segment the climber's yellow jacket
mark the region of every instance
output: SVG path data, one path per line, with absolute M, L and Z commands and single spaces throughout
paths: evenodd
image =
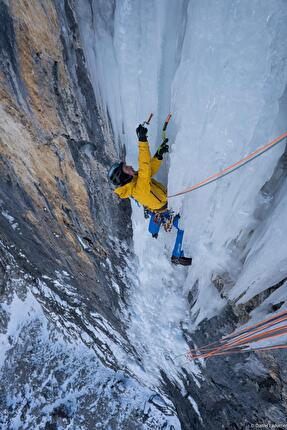
M 130 182 L 113 190 L 119 197 L 123 199 L 131 197 L 133 198 L 142 205 L 151 211 L 156 211 L 164 208 L 167 204 L 167 195 L 166 188 L 159 182 L 152 178 L 157 172 L 159 169 L 161 164 L 161 160 L 159 160 L 155 157 L 151 157 L 148 142 L 144 142 L 138 141 L 139 149 L 139 158 L 138 160 L 139 168 L 138 172 Z

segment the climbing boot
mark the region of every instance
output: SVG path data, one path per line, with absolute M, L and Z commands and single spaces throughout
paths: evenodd
M 180 257 L 172 256 L 171 258 L 171 262 L 176 265 L 190 266 L 192 263 L 192 258 L 184 257 L 185 256 Z

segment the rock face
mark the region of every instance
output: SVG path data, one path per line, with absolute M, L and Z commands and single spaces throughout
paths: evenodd
M 123 260 L 131 246 L 130 206 L 125 203 L 115 204 L 106 177 L 107 168 L 116 157 L 112 136 L 101 122 L 89 83 L 84 60 L 77 36 L 76 24 L 72 19 L 73 13 L 65 1 L 67 16 L 61 16 L 52 2 L 27 1 L 20 2 L 14 1 L 8 6 L 1 1 L 1 60 L 1 102 L 1 181 L 0 194 L 2 215 L 0 220 L 1 238 L 8 245 L 14 244 L 17 250 L 22 249 L 29 261 L 27 268 L 36 277 L 40 275 L 54 276 L 55 270 L 66 270 L 73 278 L 73 286 L 83 292 L 82 297 L 93 301 L 104 316 L 118 323 L 116 315 L 119 309 L 118 294 L 111 287 L 111 275 L 107 261 L 111 262 L 115 271 L 114 276 L 120 281 L 119 271 L 124 267 Z M 124 300 L 124 283 L 120 287 L 120 297 Z M 108 209 L 114 205 L 113 219 Z M 118 243 L 113 245 L 113 237 L 118 238 Z M 15 258 L 20 259 L 16 251 Z
M 108 168 L 124 149 L 115 147 L 111 130 L 101 122 L 85 66 L 85 61 L 78 37 L 77 28 L 69 2 L 25 1 L 0 1 L 0 96 L 1 100 L 0 123 L 0 245 L 1 303 L 0 326 L 9 351 L 2 369 L 0 427 L 9 429 L 18 421 L 19 428 L 64 428 L 72 419 L 71 411 L 63 402 L 46 412 L 43 408 L 61 398 L 66 389 L 63 381 L 69 377 L 64 363 L 67 358 L 73 366 L 68 366 L 76 384 L 77 359 L 85 366 L 85 360 L 74 351 L 67 352 L 68 347 L 64 342 L 58 351 L 50 349 L 63 333 L 66 340 L 71 335 L 74 343 L 80 340 L 97 350 L 98 356 L 113 369 L 117 369 L 117 358 L 108 344 L 120 344 L 123 349 L 131 349 L 126 340 L 121 308 L 125 302 L 129 284 L 125 274 L 126 260 L 132 254 L 130 205 L 124 202 L 116 203 L 106 177 Z M 96 419 L 86 419 L 85 426 L 75 422 L 75 428 L 91 428 L 105 416 L 107 426 L 109 421 L 109 394 L 103 395 L 98 407 L 102 411 Z M 24 323 L 17 328 L 18 343 L 10 334 L 14 315 Z M 43 390 L 43 380 L 53 378 L 58 365 L 61 369 L 53 384 Z M 41 337 L 45 317 L 49 321 L 48 336 L 45 343 Z M 99 391 L 92 384 L 94 375 L 90 371 L 90 393 Z M 114 380 L 117 388 L 119 377 L 112 374 L 105 380 Z M 121 419 L 110 416 L 115 428 Z M 86 406 L 96 400 L 85 396 Z M 29 396 L 24 387 L 29 385 L 32 391 Z M 98 367 L 91 355 L 90 365 Z M 123 419 L 122 425 L 128 429 L 128 423 Z M 18 310 L 12 308 L 20 300 Z M 38 398 L 38 406 L 32 403 Z
M 246 429 L 257 424 L 271 423 L 282 424 L 286 418 L 286 373 L 283 353 L 218 359 L 208 362 L 198 383 L 184 368 L 181 389 L 163 371 L 161 395 L 139 382 L 130 369 L 142 370 L 140 357 L 126 335 L 128 291 L 132 282 L 133 262 L 131 211 L 129 203 L 116 201 L 106 178 L 107 167 L 124 154 L 124 147 L 115 144 L 111 125 L 103 122 L 99 113 L 87 70 L 74 12 L 76 3 L 71 0 L 0 0 L 0 238 L 0 364 L 1 368 L 0 397 L 0 427 L 4 429 L 128 429 Z M 221 315 L 202 323 L 192 338 L 196 344 L 204 344 L 232 330 L 240 318 L 228 304 Z M 196 300 L 197 286 L 188 297 L 191 307 Z M 190 334 L 186 332 L 186 339 L 191 345 Z M 226 281 L 221 290 L 229 289 Z

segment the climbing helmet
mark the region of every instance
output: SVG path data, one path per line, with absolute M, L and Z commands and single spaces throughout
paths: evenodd
M 123 170 L 124 162 L 119 162 L 121 163 L 114 163 L 111 167 L 108 173 L 108 178 L 112 183 L 115 187 L 124 185 L 129 182 L 130 182 L 133 177 L 133 176 L 126 174 Z

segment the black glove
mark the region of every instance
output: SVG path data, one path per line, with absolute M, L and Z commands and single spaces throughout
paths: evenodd
M 136 131 L 138 138 L 139 141 L 143 142 L 147 142 L 147 138 L 146 133 L 147 135 L 148 130 L 145 126 L 144 128 L 141 124 L 137 127 Z
M 168 152 L 169 150 L 169 145 L 167 145 L 168 139 L 167 137 L 158 148 L 157 151 L 154 156 L 155 157 L 159 160 L 162 160 L 163 158 L 163 154 Z

